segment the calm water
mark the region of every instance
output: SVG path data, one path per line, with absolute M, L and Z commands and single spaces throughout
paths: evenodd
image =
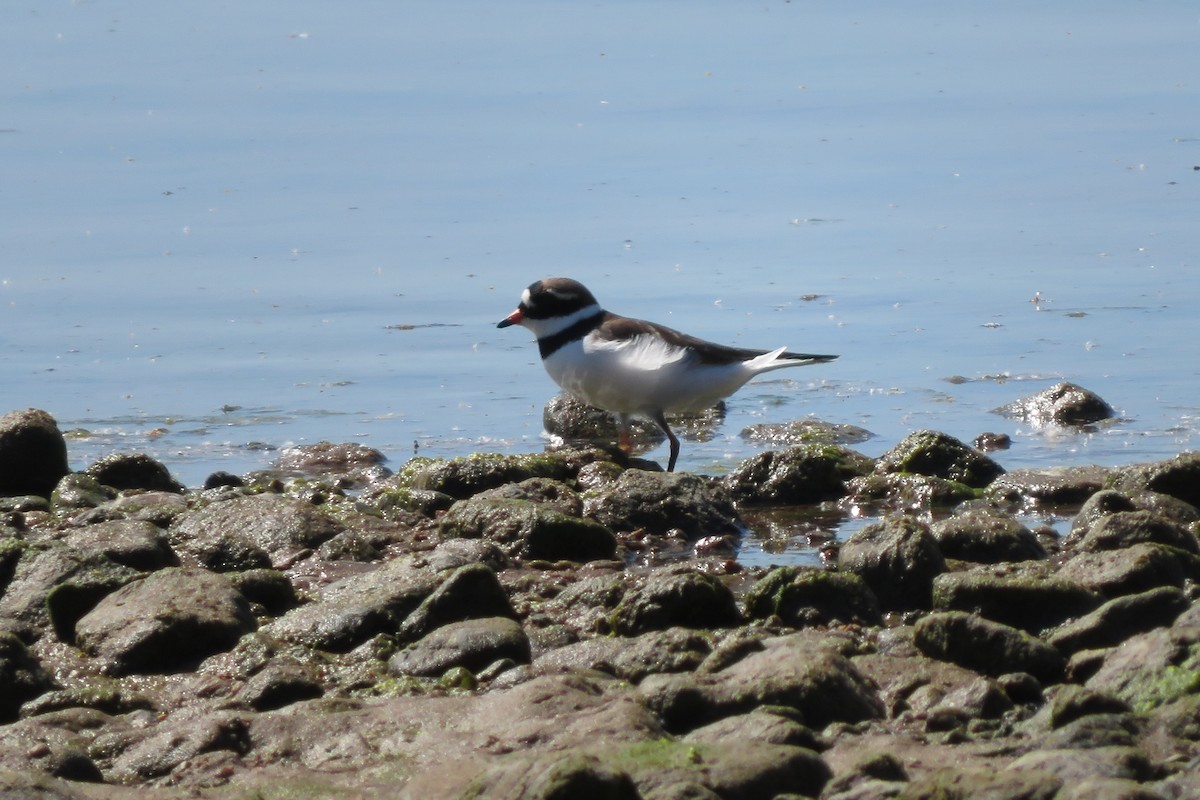
M 3 409 L 40 406 L 85 435 L 70 441 L 77 469 L 112 450 L 151 452 L 191 486 L 218 468 L 239 472 L 270 465 L 276 447 L 324 440 L 364 442 L 401 463 L 409 456 L 541 449 L 541 407 L 554 392 L 526 331 L 494 329 L 532 279 L 557 273 L 583 279 L 609 308 L 731 343 L 841 353 L 841 361 L 755 383 L 736 396 L 710 442 L 685 442 L 679 468 L 720 473 L 759 449 L 737 435 L 747 425 L 807 416 L 861 425 L 877 435 L 859 449 L 877 456 L 913 429 L 933 427 L 966 439 L 988 429 L 1014 436 L 1004 466 L 1146 462 L 1196 447 L 1200 428 L 1200 270 L 1200 13 L 1193 2 L 925 3 L 919 13 L 890 4 L 807 3 L 285 2 L 241 4 L 27 1 L 0 8 L 0 198 Z M 989 410 L 1066 378 L 1095 390 L 1121 411 L 1121 422 L 1091 433 L 1033 430 Z

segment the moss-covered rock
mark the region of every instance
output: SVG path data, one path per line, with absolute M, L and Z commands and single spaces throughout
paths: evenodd
M 489 498 L 472 498 L 458 503 L 439 519 L 438 530 L 444 538 L 485 538 L 496 543 L 509 557 L 522 560 L 573 561 L 582 562 L 615 557 L 616 539 L 608 528 L 593 520 L 567 515 L 545 504 L 521 499 Z
M 779 451 L 766 451 L 742 462 L 736 470 L 725 478 L 725 483 L 739 502 L 750 504 L 805 504 L 840 498 L 846 493 L 846 483 L 853 478 L 869 474 L 875 462 L 861 453 L 835 444 L 806 444 Z
M 1006 471 L 995 461 L 948 434 L 930 430 L 923 430 L 912 433 L 876 461 L 875 472 L 879 474 L 900 473 L 912 473 L 942 478 L 964 484 L 973 488 L 984 488 Z
M 880 624 L 881 616 L 878 601 L 862 579 L 853 573 L 832 571 L 813 568 L 783 567 L 774 569 L 748 590 L 745 598 L 746 614 L 752 618 L 759 619 L 777 616 L 784 624 L 795 627 L 853 623 L 865 625 Z

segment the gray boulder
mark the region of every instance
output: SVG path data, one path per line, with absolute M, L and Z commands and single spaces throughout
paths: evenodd
M 927 525 L 909 516 L 893 515 L 879 522 L 868 525 L 855 533 L 839 548 L 838 568 L 861 578 L 876 596 L 882 608 L 901 610 L 930 608 L 934 578 L 945 570 L 945 561 Z
M 75 624 L 76 644 L 90 655 L 104 660 L 113 674 L 140 674 L 167 673 L 192 667 L 205 657 L 231 648 L 243 634 L 254 630 L 256 624 L 246 601 L 225 578 L 205 571 L 176 568 L 169 568 L 151 574 L 108 595 Z
M 189 556 L 211 570 L 227 571 L 284 564 L 302 551 L 317 547 L 342 531 L 342 526 L 318 507 L 294 498 L 272 493 L 239 497 L 213 503 L 183 517 L 171 527 L 172 543 L 181 556 Z M 262 556 L 254 554 L 265 554 L 270 563 L 262 563 Z
M 914 628 L 914 643 L 921 652 L 930 657 L 950 662 L 990 676 L 999 676 L 1007 673 L 1026 672 L 1043 681 L 1055 681 L 1061 678 L 1065 665 L 1065 660 L 1062 654 L 1052 646 L 1020 630 L 962 612 L 933 613 L 921 619 Z
M 436 677 L 455 667 L 462 667 L 476 674 L 495 662 L 506 659 L 518 664 L 528 664 L 531 660 L 530 643 L 519 623 L 506 617 L 467 620 L 451 623 L 438 628 L 389 659 L 388 668 L 391 674 Z

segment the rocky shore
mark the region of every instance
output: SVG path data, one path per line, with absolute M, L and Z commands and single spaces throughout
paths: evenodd
M 354 445 L 321 445 L 289 452 L 275 471 L 242 476 L 214 473 L 202 489 L 181 487 L 162 464 L 142 454 L 117 454 L 73 473 L 58 424 L 46 413 L 29 409 L 0 418 L 0 798 L 446 798 L 658 800 L 725 798 L 1108 800 L 1200 799 L 1200 453 L 1130 466 L 1006 471 L 996 459 L 943 433 L 919 430 L 877 459 L 853 450 L 838 427 L 807 424 L 721 478 L 675 473 L 608 448 L 587 445 L 531 455 L 409 460 L 391 474 L 379 453 Z M 875 521 L 827 550 L 824 567 L 745 568 L 734 557 L 750 518 L 779 509 L 825 507 L 867 515 Z M 1086 425 L 1094 397 L 1065 384 L 1006 410 Z M 1033 507 L 1074 516 L 1069 533 L 1027 528 L 1016 516 Z

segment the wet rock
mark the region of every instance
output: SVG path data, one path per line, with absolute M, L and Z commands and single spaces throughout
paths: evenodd
M 570 481 L 576 469 L 567 458 L 554 454 L 519 455 L 478 454 L 449 460 L 416 457 L 410 460 L 397 475 L 397 485 L 406 485 L 411 488 L 436 491 L 460 500 L 487 490 L 533 478 L 548 478 L 564 482 Z
M 1048 718 L 1053 729 L 1038 739 L 1037 746 L 1047 749 L 1089 749 L 1099 747 L 1134 747 L 1143 734 L 1146 724 L 1129 710 L 1128 706 L 1118 699 L 1077 686 L 1065 684 L 1058 688 L 1050 707 L 1039 712 L 1039 717 Z
M 937 508 L 951 507 L 976 499 L 979 493 L 965 484 L 937 477 L 912 474 L 873 474 L 852 479 L 846 483 L 847 496 L 840 502 L 843 507 L 887 508 L 909 513 L 915 513 Z
M 900 796 L 910 780 L 902 762 L 893 753 L 869 751 L 858 755 L 854 763 L 847 768 L 839 771 L 825 789 L 822 797 L 828 800 L 882 800 Z
M 985 453 L 1000 450 L 1006 450 L 1010 448 L 1012 444 L 1012 439 L 1008 434 L 996 432 L 985 432 L 976 436 L 972 443 L 975 448 L 981 452 Z
M 53 688 L 55 684 L 50 675 L 16 635 L 6 632 L 0 632 L 0 724 L 16 720 L 18 711 L 23 703 Z
M 837 648 L 804 633 L 765 641 L 763 650 L 752 653 L 721 670 L 683 675 L 656 675 L 645 678 L 638 688 L 649 707 L 657 713 L 670 731 L 686 732 L 727 717 L 742 714 L 763 705 L 795 708 L 804 724 L 820 728 L 834 721 L 855 722 L 883 717 L 884 709 L 872 685 Z
M 1117 645 L 1134 635 L 1160 627 L 1167 627 L 1189 607 L 1189 601 L 1180 589 L 1163 587 L 1139 594 L 1124 596 L 1109 601 L 1089 614 L 1065 624 L 1048 637 L 1049 643 L 1068 656 L 1080 650 L 1104 648 Z
M 157 727 L 144 738 L 133 742 L 113 760 L 112 773 L 114 777 L 128 781 L 166 775 L 185 762 L 202 754 L 218 751 L 230 751 L 237 754 L 244 754 L 249 750 L 248 725 L 238 712 L 225 711 L 199 717 L 171 719 Z
M 542 503 L 553 509 L 569 516 L 582 516 L 583 502 L 579 494 L 560 481 L 543 478 L 532 478 L 518 483 L 507 484 L 498 488 L 484 491 L 475 496 L 476 499 L 516 499 Z
M 988 488 L 989 496 L 1033 506 L 1075 506 L 1083 503 L 1102 488 L 1112 471 L 1107 468 L 1094 465 L 1090 466 L 1025 468 L 1011 471 L 997 478 Z
M 902 796 L 907 800 L 940 800 L 944 798 L 986 798 L 990 800 L 1055 800 L 1063 781 L 1049 773 L 1030 770 L 1024 771 L 984 767 L 968 767 L 946 766 L 914 779 L 911 784 L 905 787 Z
M 99 523 L 69 531 L 65 540 L 68 545 L 83 553 L 94 553 L 107 558 L 116 563 L 141 571 L 151 571 L 169 566 L 178 566 L 178 559 L 168 541 L 166 534 L 150 521 L 126 519 Z
M 1109 482 L 1109 487 L 1134 496 L 1143 490 L 1169 495 L 1200 509 L 1200 452 L 1188 452 L 1165 461 L 1131 466 L 1118 470 Z
M 706 536 L 740 535 L 743 525 L 728 491 L 717 482 L 689 473 L 660 473 L 631 469 L 622 473 L 616 482 L 589 492 L 585 495 L 585 514 L 614 531 L 630 531 L 641 529 L 654 534 L 663 534 L 677 530 L 691 542 Z
M 1035 425 L 1081 426 L 1114 418 L 1116 414 L 1112 407 L 1093 392 L 1070 382 L 1061 382 L 1038 393 L 998 408 L 993 411 L 1007 417 L 1021 419 Z
M 193 666 L 206 656 L 229 649 L 241 635 L 255 629 L 255 623 L 246 600 L 224 578 L 204 571 L 170 568 L 151 574 L 108 595 L 75 624 L 77 645 L 91 656 L 105 660 L 111 672 L 117 674 L 171 672 Z
M 0 602 L 0 618 L 26 624 L 41 633 L 52 629 L 64 640 L 71 641 L 75 621 L 94 606 L 102 597 L 139 577 L 139 571 L 116 563 L 101 554 L 81 552 L 70 547 L 39 544 L 22 548 Z
M 98 460 L 85 470 L 86 474 L 96 479 L 101 485 L 111 487 L 119 491 L 130 490 L 162 491 L 179 493 L 184 491 L 184 487 L 173 478 L 166 467 L 160 462 L 145 454 L 129 454 L 115 453 Z
M 92 476 L 81 473 L 72 473 L 63 477 L 54 488 L 50 496 L 53 509 L 64 516 L 73 510 L 100 507 L 116 497 L 116 491 L 108 487 L 104 487 Z
M 414 488 L 409 485 L 407 477 L 393 477 L 374 483 L 362 492 L 360 501 L 379 511 L 385 519 L 409 519 L 416 515 L 432 518 L 451 507 L 456 499 L 443 492 Z
M 587 442 L 616 441 L 619 433 L 615 417 L 610 413 L 588 405 L 568 394 L 559 394 L 549 400 L 543 410 L 543 425 L 546 432 L 552 436 L 558 437 L 568 442 Z M 636 442 L 654 445 L 665 441 L 665 436 L 656 424 L 644 419 L 634 418 L 631 422 L 631 432 Z
M 1053 728 L 1058 729 L 1085 717 L 1097 715 L 1122 715 L 1131 713 L 1128 705 L 1119 699 L 1075 685 L 1063 685 L 1056 693 L 1051 704 L 1050 713 L 1050 723 Z M 1122 733 L 1128 732 L 1128 725 L 1121 726 Z
M 566 670 L 595 670 L 635 683 L 652 674 L 684 672 L 696 669 L 712 651 L 713 645 L 707 635 L 696 630 L 676 627 L 629 637 L 597 637 L 555 648 L 535 658 L 534 665 L 539 672 L 550 672 Z
M 1042 681 L 1055 681 L 1061 678 L 1065 665 L 1065 659 L 1054 647 L 1018 629 L 987 620 L 976 615 L 959 612 L 943 612 L 932 614 L 919 620 L 914 629 L 914 642 L 919 650 L 930 657 L 951 662 L 986 675 L 995 676 L 1017 672 L 1026 672 Z
M 302 551 L 319 546 L 342 531 L 342 526 L 316 506 L 283 495 L 263 494 L 246 496 L 211 504 L 185 516 L 171 527 L 172 542 L 177 552 L 213 570 L 226 571 L 286 564 Z M 265 552 L 269 563 L 262 563 Z
M 248 680 L 234 697 L 235 702 L 258 711 L 264 711 L 282 708 L 297 702 L 322 696 L 323 690 L 317 669 L 293 659 L 279 658 L 272 661 Z
M 394 559 L 367 573 L 350 576 L 323 587 L 314 601 L 296 608 L 264 626 L 263 632 L 285 641 L 325 650 L 344 652 L 366 641 L 378 633 L 395 633 L 406 617 L 437 588 L 445 576 L 429 569 L 424 559 L 411 555 Z
M 853 573 L 828 571 L 813 568 L 783 567 L 774 569 L 747 591 L 745 602 L 747 615 L 755 620 L 775 616 L 786 625 L 797 628 L 820 625 L 847 624 L 878 625 L 882 621 L 878 601 L 862 579 Z
M 942 478 L 960 483 L 973 488 L 984 488 L 1006 471 L 999 464 L 955 438 L 940 432 L 924 430 L 910 434 L 894 448 L 883 455 L 876 461 L 875 470 L 876 474 L 911 473 Z
M 616 539 L 607 527 L 595 521 L 567 515 L 546 504 L 529 500 L 496 498 L 472 498 L 456 503 L 439 521 L 439 532 L 446 538 L 486 538 L 498 545 L 508 557 L 521 560 L 573 561 L 582 562 L 613 558 L 616 552 Z
M 1108 598 L 1132 594 L 1163 586 L 1183 587 L 1187 579 L 1200 579 L 1200 558 L 1185 551 L 1159 544 L 1141 543 L 1124 549 L 1075 554 L 1061 566 L 1057 573 L 1058 577 L 1077 583 Z
M 1167 796 L 1152 788 L 1131 779 L 1092 776 L 1064 787 L 1055 800 L 1163 800 Z
M 9 800 L 86 800 L 86 796 L 76 784 L 44 774 L 8 771 L 0 771 L 0 799 Z
M 832 423 L 815 419 L 801 419 L 778 423 L 766 423 L 749 426 L 740 432 L 740 437 L 749 441 L 769 444 L 774 446 L 814 444 L 831 445 L 842 445 L 863 443 L 875 435 L 860 427 L 844 423 Z
M 1083 684 L 1089 689 L 1118 698 L 1138 712 L 1144 713 L 1195 693 L 1200 684 L 1200 606 L 1194 605 L 1175 620 L 1171 628 L 1159 628 L 1131 637 L 1106 653 L 1100 666 Z
M 1138 509 L 1129 495 L 1110 489 L 1102 489 L 1089 496 L 1083 503 L 1076 514 L 1072 522 L 1071 534 L 1067 543 L 1077 544 L 1088 531 L 1093 524 L 1108 515 L 1122 511 L 1134 511 Z
M 1140 543 L 1156 543 L 1180 549 L 1192 554 L 1200 554 L 1200 547 L 1196 535 L 1183 526 L 1166 518 L 1148 511 L 1139 510 L 1135 511 L 1119 511 L 1102 517 L 1091 524 L 1079 545 L 1080 550 L 1090 552 L 1128 548 Z
M 847 448 L 831 444 L 807 444 L 780 451 L 766 451 L 744 461 L 724 481 L 737 501 L 750 504 L 805 504 L 840 498 L 846 493 L 846 482 L 853 478 L 868 474 L 875 464 L 870 458 Z
M 823 744 L 818 736 L 810 729 L 775 710 L 757 709 L 746 714 L 729 717 L 691 731 L 682 739 L 686 742 L 702 743 L 719 745 L 733 741 L 753 741 L 768 744 L 801 747 L 816 751 L 823 749 Z
M 355 443 L 334 443 L 324 441 L 314 444 L 284 448 L 280 453 L 277 466 L 280 470 L 298 472 L 305 475 L 320 477 L 325 476 L 337 478 L 350 485 L 363 485 L 391 474 L 383 465 L 387 460 L 386 456 L 378 450 Z
M 492 617 L 451 623 L 438 628 L 389 659 L 388 668 L 392 674 L 437 677 L 454 667 L 462 667 L 476 673 L 495 662 L 504 659 L 509 659 L 518 664 L 530 664 L 531 657 L 529 640 L 518 622 L 506 617 Z
M 281 614 L 290 608 L 294 608 L 299 602 L 294 586 L 283 573 L 277 570 L 243 570 L 239 572 L 230 572 L 227 576 L 230 585 L 249 601 L 258 604 L 269 614 Z
M 36 409 L 8 412 L 0 418 L 0 496 L 36 495 L 49 498 L 58 482 L 71 471 L 67 463 L 67 450 L 65 440 L 54 418 L 46 412 Z
M 720 798 L 774 798 L 787 796 L 816 797 L 830 778 L 830 770 L 817 754 L 805 748 L 734 739 L 727 739 L 717 743 L 696 746 L 705 765 L 703 777 L 705 786 Z
M 871 524 L 853 534 L 838 551 L 838 570 L 858 575 L 878 598 L 881 608 L 902 610 L 930 608 L 934 577 L 945 570 L 944 559 L 928 527 L 912 517 L 893 515 L 880 522 Z
M 1079 585 L 1047 574 L 1043 569 L 1032 569 L 1023 574 L 1006 573 L 995 569 L 983 568 L 964 572 L 948 573 L 938 576 L 933 585 L 933 607 L 938 610 L 959 611 L 973 611 L 990 620 L 1033 632 L 1039 632 L 1096 609 L 1104 601 L 1101 597 Z
M 604 764 L 594 756 L 567 754 L 540 758 L 518 756 L 492 766 L 474 780 L 461 796 L 466 797 L 495 798 L 499 800 L 567 800 L 572 797 L 587 800 L 643 800 L 628 774 Z
M 424 636 L 440 626 L 476 618 L 501 617 L 515 619 L 516 615 L 503 588 L 492 569 L 480 562 L 461 566 L 449 572 L 442 581 L 404 620 L 396 634 L 401 641 L 410 641 Z
M 1043 559 L 1047 554 L 1036 536 L 1018 521 L 1008 516 L 980 511 L 969 511 L 934 523 L 931 531 L 943 555 L 949 558 L 988 564 Z
M 612 615 L 612 627 L 619 635 L 631 635 L 678 626 L 689 628 L 719 628 L 738 624 L 742 619 L 732 592 L 714 576 L 689 570 L 674 574 L 652 575 L 645 584 L 625 594 Z
M 210 474 L 206 479 L 203 485 L 203 489 L 207 490 L 227 487 L 234 488 L 240 488 L 246 486 L 245 482 L 241 477 L 228 472 L 219 470 Z
M 1153 769 L 1144 753 L 1135 748 L 1121 747 L 1100 747 L 1091 749 L 1039 750 L 1019 757 L 1010 764 L 1009 768 L 1016 771 L 1028 771 L 1052 775 L 1067 785 L 1078 783 L 1087 779 L 1104 778 L 1109 779 L 1114 778 L 1140 782 L 1147 780 L 1153 775 Z
M 852 660 L 856 667 L 879 688 L 879 693 L 891 716 L 908 720 L 923 720 L 928 727 L 946 730 L 964 726 L 971 719 L 995 718 L 1011 708 L 1016 701 L 1001 685 L 1000 681 L 984 678 L 973 671 L 948 662 L 923 656 L 911 643 L 901 652 L 874 652 L 854 656 Z M 1039 689 L 1036 693 L 1036 704 L 1040 705 L 1041 694 Z M 910 638 L 912 631 L 907 629 Z

